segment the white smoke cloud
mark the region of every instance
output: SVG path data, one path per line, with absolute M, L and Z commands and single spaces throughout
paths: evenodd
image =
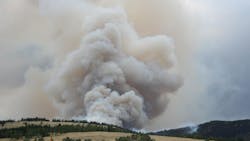
M 19 49 L 24 50 L 19 45 L 35 44 L 31 49 L 36 47 L 40 56 L 37 62 L 32 62 L 34 57 L 30 56 L 31 63 L 27 63 L 26 59 L 22 60 L 27 64 L 20 73 L 26 72 L 26 76 L 19 83 L 20 87 L 13 87 L 11 91 L 5 90 L 1 90 L 6 92 L 6 98 L 17 104 L 12 106 L 11 105 L 9 113 L 6 110 L 9 104 L 3 103 L 0 112 L 0 118 L 7 118 L 4 114 L 9 115 L 14 115 L 18 118 L 30 116 L 44 116 L 48 117 L 61 116 L 64 118 L 70 118 L 75 117 L 84 119 L 110 123 L 122 126 L 141 128 L 150 120 L 158 116 L 164 112 L 168 102 L 168 94 L 173 93 L 178 90 L 182 83 L 182 79 L 178 75 L 174 43 L 168 36 L 164 35 L 142 37 L 138 35 L 136 31 L 129 22 L 125 10 L 122 8 L 123 2 L 112 3 L 105 1 L 87 1 L 81 0 L 67 1 L 63 0 L 57 1 L 46 0 L 40 1 L 23 0 L 24 3 L 14 2 L 4 2 L 2 7 L 6 9 L 16 6 L 21 7 L 14 10 L 10 9 L 13 16 L 27 15 L 36 21 L 30 19 L 21 21 L 17 19 L 14 26 L 21 28 L 7 30 L 11 38 L 5 37 L 6 39 L 17 38 L 13 36 L 28 24 L 31 28 L 21 34 L 23 37 L 13 45 L 6 40 L 6 44 L 15 50 Z M 42 105 L 50 102 L 46 111 Z M 20 8 L 27 7 L 23 12 Z M 40 33 L 32 37 L 31 34 Z M 46 60 L 43 58 L 51 58 Z M 54 106 L 51 105 L 52 101 Z
M 249 52 L 249 42 L 248 38 L 249 32 L 249 2 L 244 0 L 236 1 L 223 1 L 165 0 L 69 0 L 0 0 L 0 7 L 0 107 L 0 119 L 30 117 L 34 116 L 49 117 L 76 118 L 101 121 L 131 127 L 153 129 L 177 127 L 186 123 L 196 123 L 214 119 L 233 119 L 249 117 L 248 72 L 250 66 L 247 60 Z M 179 90 L 181 83 L 178 73 L 182 75 L 185 82 Z M 168 95 L 171 93 L 178 93 L 175 95 Z
M 121 8 L 104 8 L 94 5 L 89 5 L 94 9 L 93 14 L 89 13 L 83 24 L 84 29 L 80 47 L 67 55 L 66 59 L 59 63 L 55 69 L 49 82 L 48 89 L 49 95 L 54 95 L 55 101 L 59 103 L 59 109 L 63 111 L 63 115 L 66 117 L 83 116 L 90 120 L 96 120 L 116 124 L 122 126 L 129 126 L 141 127 L 145 121 L 161 114 L 164 110 L 167 104 L 166 98 L 166 94 L 176 91 L 181 85 L 181 78 L 170 71 L 176 60 L 173 46 L 170 39 L 166 36 L 159 36 L 143 38 L 139 37 L 131 26 L 127 23 L 126 14 Z

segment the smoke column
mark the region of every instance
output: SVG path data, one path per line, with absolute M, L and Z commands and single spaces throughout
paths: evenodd
M 167 94 L 175 92 L 180 87 L 182 82 L 180 77 L 174 73 L 173 68 L 176 62 L 173 43 L 169 37 L 162 35 L 142 38 L 138 36 L 136 32 L 127 21 L 126 14 L 122 8 L 104 8 L 96 5 L 90 2 L 86 2 L 85 5 L 89 10 L 84 19 L 80 45 L 66 55 L 66 59 L 58 62 L 52 73 L 47 86 L 47 91 L 53 98 L 57 107 L 61 112 L 63 117 L 69 118 L 74 117 L 86 119 L 92 121 L 104 122 L 127 127 L 135 127 L 140 128 L 149 119 L 156 117 L 164 111 L 167 105 Z
M 0 0 L 0 120 L 26 118 L 24 117 L 69 118 L 85 119 L 110 123 L 122 126 L 156 130 L 167 128 L 174 128 L 190 123 L 194 124 L 212 120 L 217 120 L 249 118 L 249 77 L 248 73 L 250 69 L 249 60 L 249 48 L 250 2 L 245 0 L 232 1 L 224 0 L 219 1 L 213 0 L 196 1 L 192 0 L 60 0 Z M 181 87 L 182 79 L 185 81 Z M 177 74 L 181 74 L 182 78 Z
M 155 128 L 151 123 L 159 128 L 166 125 L 166 121 L 171 121 L 172 117 L 176 116 L 175 112 L 165 115 L 166 111 L 170 110 L 168 106 L 171 102 L 174 95 L 184 83 L 179 74 L 193 74 L 191 63 L 187 65 L 192 47 L 191 40 L 195 35 L 189 36 L 190 21 L 184 15 L 179 2 L 170 0 L 160 0 L 156 2 L 140 0 L 124 0 L 119 1 L 109 0 L 18 0 L 2 0 L 0 4 L 0 45 L 1 49 L 0 56 L 0 119 L 33 117 L 62 118 L 69 119 L 74 118 L 109 123 L 130 128 L 151 128 Z M 158 121 L 158 116 L 165 119 Z M 159 122 L 161 126 L 157 125 L 155 121 Z M 171 110 L 175 110 L 178 105 Z

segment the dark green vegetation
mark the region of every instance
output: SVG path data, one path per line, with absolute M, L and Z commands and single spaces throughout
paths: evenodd
M 130 136 L 117 138 L 116 141 L 153 141 L 155 140 L 151 139 L 149 135 L 145 134 L 134 134 Z
M 94 122 L 81 121 L 67 120 L 61 120 L 55 119 L 51 121 L 43 118 L 27 118 L 17 122 L 22 125 L 16 126 L 8 127 L 9 124 L 17 124 L 12 120 L 0 121 L 0 138 L 12 138 L 28 140 L 32 138 L 38 141 L 42 141 L 43 137 L 47 137 L 51 135 L 67 133 L 74 132 L 92 132 L 96 131 L 113 132 L 117 132 L 134 133 L 135 135 L 124 137 L 117 138 L 116 141 L 153 141 L 147 134 L 140 134 L 127 129 L 112 125 Z M 150 134 L 166 136 L 183 137 L 202 139 L 220 141 L 250 141 L 250 120 L 241 120 L 237 121 L 213 121 L 201 124 L 196 127 L 186 127 L 177 129 L 167 130 L 152 133 Z M 73 141 L 76 139 L 66 138 L 65 140 Z
M 67 137 L 62 140 L 64 141 L 81 141 L 81 139 L 74 139 Z M 89 141 L 91 141 L 90 139 Z M 85 141 L 86 141 L 86 140 L 85 139 Z
M 22 118 L 21 121 L 50 121 L 48 119 L 36 117 L 34 118 Z
M 196 128 L 191 127 L 187 127 L 183 128 L 168 130 L 157 132 L 152 134 L 167 136 L 181 137 L 185 137 L 203 139 L 209 139 L 219 141 L 250 141 L 250 120 L 241 120 L 237 121 L 213 121 L 198 125 L 197 130 L 193 130 Z
M 64 141 L 83 141 L 80 139 L 75 139 L 67 137 L 62 140 Z M 93 141 L 90 139 L 84 139 L 84 141 Z
M 133 134 L 133 135 L 125 137 L 122 137 L 116 138 L 116 141 L 154 141 L 149 135 L 145 134 Z M 67 137 L 62 140 L 64 141 L 81 141 L 81 139 L 75 139 Z M 91 141 L 91 139 L 86 139 L 83 141 Z
M 3 126 L 7 123 L 11 123 L 16 121 L 13 120 L 8 120 L 4 121 L 0 121 L 0 126 Z
M 62 121 L 65 122 L 69 122 L 73 124 L 61 124 L 59 123 L 53 126 L 49 125 L 50 124 L 45 125 L 41 124 L 29 124 L 25 123 L 24 126 L 22 126 L 14 128 L 4 128 L 0 129 L 0 138 L 21 138 L 26 137 L 24 138 L 43 137 L 50 136 L 50 134 L 59 134 L 73 132 L 87 132 L 96 131 L 115 132 L 121 132 L 132 133 L 132 131 L 117 126 L 105 124 L 100 124 L 95 122 L 77 121 Z M 29 118 L 30 119 L 22 119 L 22 121 L 41 121 L 36 118 L 34 119 Z M 9 121 L 2 121 L 0 122 L 4 124 Z M 49 121 L 44 119 L 43 119 L 42 121 Z M 57 122 L 62 122 L 58 120 L 57 120 Z

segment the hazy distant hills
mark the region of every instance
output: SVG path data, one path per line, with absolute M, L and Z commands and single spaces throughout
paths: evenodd
M 213 121 L 201 124 L 196 127 L 187 127 L 175 129 L 161 131 L 152 134 L 167 136 L 184 137 L 185 137 L 209 139 L 227 141 L 250 141 L 250 120 L 240 120 L 236 121 Z

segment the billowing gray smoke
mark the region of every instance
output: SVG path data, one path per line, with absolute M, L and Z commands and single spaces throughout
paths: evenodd
M 144 129 L 176 128 L 187 123 L 198 123 L 210 120 L 249 118 L 249 90 L 250 79 L 248 73 L 250 69 L 249 58 L 249 48 L 250 2 L 245 0 L 232 1 L 224 0 L 219 1 L 213 0 L 204 0 L 200 1 L 194 0 L 0 0 L 0 120 L 11 119 L 18 119 L 27 117 L 66 118 L 75 118 L 92 120 L 111 123 L 124 126 L 140 128 L 142 124 Z M 185 81 L 184 85 L 179 89 L 176 95 L 170 95 L 180 87 L 181 83 L 178 73 L 180 73 Z M 164 35 L 170 35 L 174 40 L 174 42 Z M 152 36 L 161 34 L 164 36 Z
M 169 37 L 165 36 L 156 36 L 141 38 L 137 34 L 127 21 L 125 12 L 120 8 L 103 8 L 90 2 L 85 4 L 92 8 L 84 19 L 83 26 L 83 31 L 81 34 L 81 45 L 68 53 L 66 59 L 57 62 L 46 87 L 49 94 L 53 96 L 55 103 L 61 112 L 63 117 L 68 118 L 72 117 L 85 119 L 93 121 L 103 122 L 128 127 L 133 127 L 140 128 L 149 119 L 156 117 L 164 111 L 167 105 L 167 94 L 175 92 L 181 86 L 182 82 L 179 76 L 175 74 L 174 66 L 176 61 L 173 43 Z

